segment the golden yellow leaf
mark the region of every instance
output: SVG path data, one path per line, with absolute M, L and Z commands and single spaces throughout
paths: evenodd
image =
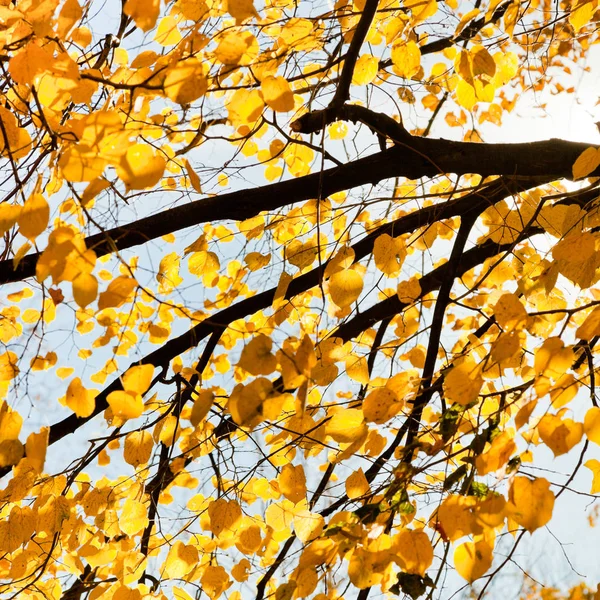
M 355 471 L 346 479 L 345 488 L 348 498 L 355 499 L 368 494 L 370 491 L 370 486 L 361 467 L 359 469 Z
M 302 542 L 306 543 L 320 536 L 324 528 L 325 522 L 323 517 L 317 513 L 312 513 L 307 510 L 302 510 L 294 512 L 293 519 L 294 530 L 297 536 Z
M 495 437 L 487 451 L 477 457 L 475 462 L 478 474 L 480 476 L 497 471 L 506 465 L 511 456 L 516 452 L 517 447 L 513 439 L 512 433 L 504 430 L 501 434 Z
M 237 501 L 233 500 L 227 500 L 223 497 L 208 504 L 208 513 L 210 521 L 210 529 L 218 538 L 230 538 L 236 534 L 237 527 L 242 518 L 242 513 L 241 508 Z
M 75 301 L 81 308 L 85 308 L 95 300 L 98 294 L 98 282 L 95 276 L 89 273 L 81 273 L 72 281 L 73 296 Z
M 164 565 L 165 573 L 168 579 L 182 579 L 199 563 L 199 553 L 195 546 L 185 544 L 178 540 L 170 547 Z
M 0 441 L 0 467 L 10 467 L 18 464 L 21 459 L 24 455 L 24 445 L 17 439 L 4 439 Z
M 252 375 L 270 375 L 277 367 L 277 357 L 271 353 L 272 345 L 272 339 L 263 334 L 258 334 L 244 346 L 238 365 Z
M 174 102 L 183 105 L 189 104 L 201 97 L 206 93 L 208 87 L 207 72 L 205 64 L 201 62 L 198 58 L 193 57 L 180 61 L 173 67 L 168 70 L 163 84 L 166 96 Z M 193 181 L 190 175 L 190 180 Z
M 575 8 L 570 11 L 568 19 L 576 33 L 583 27 L 590 22 L 597 8 L 597 3 L 593 0 L 581 0 L 575 3 Z
M 92 414 L 95 408 L 95 402 L 96 390 L 89 390 L 84 387 L 79 377 L 75 377 L 70 383 L 67 389 L 65 404 L 69 408 L 79 417 L 83 418 L 88 417 Z
M 18 218 L 19 230 L 22 235 L 28 239 L 33 240 L 45 230 L 48 224 L 50 211 L 49 206 L 44 196 L 38 193 L 33 193 L 24 204 Z
M 126 419 L 138 418 L 143 412 L 144 408 L 142 397 L 140 394 L 130 393 L 126 391 L 121 390 L 110 393 L 107 397 L 107 401 L 112 411 L 114 416 Z
M 383 424 L 395 416 L 401 409 L 403 405 L 399 400 L 394 391 L 388 388 L 376 388 L 368 394 L 363 403 L 362 408 L 365 420 L 371 422 L 378 424 Z
M 531 533 L 549 522 L 552 516 L 554 505 L 555 497 L 550 488 L 550 483 L 543 478 L 530 479 L 524 476 L 516 476 L 513 480 L 509 492 L 509 497 L 506 509 L 508 516 Z
M 295 504 L 306 499 L 306 479 L 302 465 L 298 465 L 294 466 L 290 464 L 286 464 L 282 468 L 281 472 L 278 478 L 279 488 L 283 495 L 289 500 Z
M 9 71 L 14 81 L 20 84 L 30 85 L 34 83 L 35 77 L 45 71 L 52 60 L 51 55 L 43 48 L 39 44 L 37 40 L 33 40 L 28 43 L 19 51 L 14 53 L 8 64 Z
M 231 573 L 234 579 L 239 582 L 243 582 L 247 580 L 249 576 L 249 571 L 252 565 L 248 559 L 243 558 L 231 569 Z
M 141 533 L 148 524 L 147 507 L 144 503 L 134 499 L 127 499 L 124 504 L 119 519 L 119 527 L 124 534 L 131 536 Z
M 419 23 L 436 14 L 438 8 L 436 0 L 404 0 L 403 7 L 410 10 L 412 19 L 414 23 Z
M 431 565 L 433 561 L 433 548 L 427 534 L 422 530 L 405 529 L 393 537 L 392 544 L 392 550 L 396 553 L 400 565 L 403 571 L 424 576 L 427 570 Z
M 509 331 L 522 328 L 527 324 L 528 315 L 523 305 L 516 294 L 507 293 L 501 296 L 494 307 L 494 315 L 497 322 L 502 328 Z
M 258 14 L 255 8 L 252 0 L 227 0 L 227 10 L 232 17 L 236 20 L 236 25 L 240 25 L 252 17 L 258 18 Z
M 46 426 L 47 427 L 42 427 L 38 433 L 32 432 L 27 438 L 25 446 L 25 453 L 28 460 L 38 474 L 42 474 L 44 466 L 49 437 L 50 428 Z
M 228 119 L 236 126 L 245 125 L 254 123 L 262 114 L 264 107 L 264 103 L 261 93 L 257 90 L 237 89 L 226 104 L 228 112 Z
M 392 46 L 391 53 L 391 57 L 393 65 L 393 69 L 395 74 L 406 79 L 410 79 L 418 73 L 421 67 L 421 52 L 417 44 L 411 40 L 407 41 L 399 38 Z
M 343 443 L 350 443 L 355 441 L 366 435 L 368 429 L 364 421 L 363 411 L 359 409 L 343 409 L 336 413 L 326 425 L 326 431 L 328 435 L 338 442 Z
M 150 145 L 144 144 L 134 144 L 128 147 L 117 166 L 117 173 L 119 177 L 125 184 L 128 189 L 145 189 L 153 186 L 160 181 L 166 166 L 166 160 L 161 156 L 156 154 Z
M 481 577 L 488 571 L 492 564 L 493 558 L 493 546 L 483 539 L 473 542 L 466 542 L 457 547 L 454 553 L 454 564 L 457 571 L 460 575 L 470 583 Z
M 390 277 L 394 277 L 399 273 L 407 253 L 406 247 L 403 239 L 398 237 L 394 238 L 386 234 L 382 234 L 375 240 L 373 252 L 376 267 L 383 273 Z
M 400 301 L 405 304 L 409 304 L 421 297 L 422 291 L 419 280 L 417 277 L 412 277 L 408 280 L 402 281 L 397 285 L 397 294 Z
M 597 335 L 600 335 L 600 306 L 597 306 L 590 312 L 582 324 L 578 328 L 576 332 L 576 337 L 587 342 Z
M 135 467 L 142 465 L 147 464 L 150 458 L 154 444 L 153 438 L 150 432 L 143 430 L 129 433 L 125 438 L 123 455 L 126 462 Z
M 555 456 L 559 456 L 568 452 L 581 441 L 584 429 L 582 424 L 569 419 L 563 419 L 557 415 L 546 414 L 539 422 L 537 428 L 543 442 L 551 449 Z
M 5 202 L 0 204 L 0 234 L 2 236 L 14 226 L 19 218 L 22 208 L 22 206 L 12 205 Z
M 195 399 L 190 417 L 190 422 L 196 427 L 204 420 L 213 404 L 214 400 L 214 392 L 207 390 L 201 390 Z
M 0 355 L 0 382 L 7 382 L 15 378 L 19 373 L 19 369 L 17 365 L 18 359 L 16 353 L 9 351 Z
M 59 14 L 57 32 L 59 37 L 64 40 L 71 31 L 75 25 L 81 18 L 83 14 L 82 8 L 76 0 L 66 0 Z
M 202 191 L 199 177 L 198 176 L 187 159 L 185 159 L 184 164 L 186 171 L 187 175 L 194 190 L 199 193 L 202 193 Z
M 600 461 L 596 459 L 590 459 L 583 464 L 592 471 L 593 478 L 592 485 L 590 492 L 592 494 L 596 494 L 600 493 Z
M 138 28 L 142 29 L 145 33 L 154 28 L 160 12 L 160 0 L 126 0 L 123 10 L 125 14 L 132 18 Z
M 202 590 L 208 595 L 211 600 L 215 600 L 221 596 L 224 591 L 230 587 L 232 583 L 225 569 L 221 566 L 208 565 L 205 569 L 200 580 Z
M 596 444 L 600 445 L 600 407 L 592 406 L 586 413 L 584 420 L 583 429 L 588 440 Z
M 347 308 L 356 301 L 362 292 L 363 286 L 363 278 L 354 268 L 349 268 L 333 274 L 329 280 L 329 291 L 332 301 L 341 308 Z
M 180 257 L 178 253 L 174 252 L 164 256 L 161 260 L 156 277 L 159 284 L 159 293 L 164 294 L 168 294 L 174 290 L 183 280 L 179 275 L 180 261 Z
M 106 291 L 101 293 L 98 300 L 98 306 L 99 310 L 112 307 L 118 308 L 128 301 L 133 291 L 137 287 L 137 283 L 134 278 L 126 276 L 119 276 L 110 283 Z
M 348 355 L 345 359 L 345 371 L 349 378 L 363 385 L 368 383 L 370 378 L 367 359 L 363 356 L 358 357 L 354 355 Z
M 269 107 L 277 112 L 290 112 L 294 107 L 294 96 L 289 84 L 285 78 L 280 76 L 266 76 L 261 83 L 261 91 L 265 102 Z
M 370 54 L 364 54 L 358 58 L 353 72 L 352 83 L 355 85 L 366 85 L 372 82 L 377 75 L 379 68 L 379 62 L 376 57 Z
M 177 44 L 183 38 L 178 27 L 176 19 L 171 16 L 165 16 L 160 21 L 154 37 L 154 40 L 159 44 L 163 46 L 169 46 Z
M 552 337 L 545 340 L 542 345 L 535 351 L 534 366 L 536 373 L 556 379 L 560 378 L 572 365 L 575 357 L 573 350 L 569 347 L 564 348 L 564 342 L 558 337 Z
M 477 400 L 480 391 L 483 384 L 483 379 L 481 375 L 480 368 L 470 357 L 456 366 L 452 367 L 444 379 L 443 386 L 445 398 L 451 403 L 457 403 L 463 405 L 467 405 Z

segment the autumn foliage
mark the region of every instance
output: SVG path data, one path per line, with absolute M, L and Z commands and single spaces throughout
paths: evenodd
M 488 596 L 499 574 L 510 568 L 519 545 L 547 526 L 573 491 L 593 499 L 600 494 L 600 418 L 595 361 L 600 339 L 600 148 L 589 141 L 550 139 L 510 144 L 509 123 L 523 102 L 576 93 L 576 71 L 599 56 L 600 12 L 597 0 L 442 0 L 339 0 L 332 2 L 274 0 L 0 0 L 0 159 L 2 179 L 0 285 L 0 597 L 43 599 L 330 599 L 380 597 L 449 598 L 465 585 L 475 597 Z M 560 598 L 562 591 L 529 582 L 521 591 L 524 598 Z M 568 591 L 571 598 L 597 599 L 593 580 Z

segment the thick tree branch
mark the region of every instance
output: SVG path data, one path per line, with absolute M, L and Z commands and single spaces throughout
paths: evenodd
M 510 144 L 483 144 L 424 138 L 411 136 L 406 142 L 398 142 L 393 148 L 347 164 L 303 177 L 257 188 L 238 191 L 199 200 L 86 238 L 86 246 L 101 256 L 136 246 L 170 233 L 203 223 L 221 220 L 244 220 L 265 211 L 275 210 L 287 205 L 317 197 L 326 197 L 334 193 L 396 177 L 415 179 L 446 173 L 464 174 L 475 173 L 485 176 L 501 175 L 544 178 L 548 181 L 557 178 L 572 179 L 572 166 L 579 155 L 592 145 L 555 139 L 538 142 Z M 15 270 L 12 259 L 0 262 L 0 284 L 24 280 L 35 275 L 35 266 L 39 257 L 38 253 L 25 256 Z M 600 176 L 599 166 L 590 176 Z

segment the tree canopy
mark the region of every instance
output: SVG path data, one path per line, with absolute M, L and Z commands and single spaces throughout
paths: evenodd
M 512 143 L 520 107 L 576 94 L 580 73 L 593 70 L 600 34 L 599 0 L 338 0 L 334 2 L 275 0 L 1 0 L 0 5 L 0 172 L 2 176 L 0 283 L 0 596 L 8 598 L 43 598 L 327 600 L 376 597 L 447 598 L 465 588 L 482 598 L 514 559 L 521 543 L 547 524 L 573 492 L 594 500 L 600 492 L 600 407 L 595 388 L 600 336 L 600 151 L 595 130 L 585 140 L 546 139 Z M 574 587 L 570 597 L 594 598 L 592 584 Z M 534 582 L 523 597 L 542 597 Z

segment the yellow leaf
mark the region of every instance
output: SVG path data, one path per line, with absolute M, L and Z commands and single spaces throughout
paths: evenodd
M 180 61 L 173 67 L 168 70 L 163 84 L 166 96 L 174 102 L 182 105 L 186 105 L 191 103 L 205 94 L 208 88 L 207 71 L 205 65 L 198 58 L 192 57 L 187 59 Z M 190 180 L 193 181 L 190 175 Z
M 271 503 L 267 508 L 265 512 L 265 521 L 267 525 L 271 527 L 277 532 L 289 531 L 294 517 L 294 504 L 290 501 L 286 499 L 281 502 Z
M 345 359 L 345 371 L 349 378 L 365 386 L 370 380 L 367 358 L 363 356 L 359 357 L 352 355 L 348 355 Z
M 592 471 L 593 477 L 592 486 L 590 492 L 592 494 L 596 494 L 600 493 L 600 461 L 596 459 L 590 459 L 583 464 Z
M 270 263 L 271 259 L 271 254 L 263 255 L 258 252 L 251 252 L 244 257 L 244 261 L 248 267 L 252 271 L 256 271 L 264 267 Z
M 8 64 L 9 71 L 13 79 L 16 83 L 29 85 L 33 84 L 36 76 L 44 72 L 48 67 L 52 60 L 51 55 L 43 48 L 38 45 L 37 40 L 33 40 L 28 43 L 19 51 L 14 53 Z
M 225 590 L 229 588 L 232 583 L 225 569 L 221 566 L 208 565 L 205 569 L 200 580 L 201 588 L 209 597 L 212 600 L 216 600 Z
M 207 390 L 201 390 L 195 399 L 190 417 L 190 422 L 196 427 L 204 420 L 214 402 L 214 392 Z
M 413 40 L 407 41 L 400 39 L 392 44 L 391 57 L 393 65 L 393 69 L 395 74 L 406 79 L 410 79 L 418 73 L 421 67 L 421 52 L 417 44 Z
M 125 419 L 130 419 L 139 417 L 143 412 L 144 408 L 142 396 L 139 394 L 131 393 L 120 390 L 109 393 L 107 400 L 114 416 Z
M 246 125 L 254 123 L 262 114 L 264 103 L 261 94 L 259 90 L 237 89 L 226 104 L 228 112 L 228 117 L 234 126 Z
M 584 321 L 578 328 L 576 332 L 576 337 L 587 342 L 597 335 L 600 335 L 600 306 L 596 306 L 589 314 Z
M 177 24 L 177 22 L 173 16 L 165 16 L 160 20 L 154 39 L 157 43 L 163 46 L 169 46 L 177 44 L 183 38 Z
M 202 193 L 202 191 L 199 177 L 198 176 L 187 159 L 185 159 L 184 164 L 187 174 L 187 175 L 194 190 L 199 193 Z
M 4 234 L 12 228 L 16 224 L 21 212 L 22 207 L 5 203 L 0 203 L 0 235 L 4 236 Z
M 586 413 L 583 426 L 585 434 L 588 440 L 596 444 L 600 445 L 600 407 L 593 406 Z
M 180 257 L 178 253 L 174 252 L 163 257 L 160 262 L 158 271 L 156 278 L 159 284 L 159 293 L 164 294 L 168 294 L 174 290 L 183 280 L 179 275 Z
M 236 20 L 236 25 L 240 25 L 252 17 L 258 18 L 259 15 L 254 7 L 253 0 L 227 0 L 227 10 L 232 17 Z
M 19 463 L 24 454 L 24 448 L 22 443 L 18 440 L 5 440 L 0 441 L 0 467 L 10 467 Z
M 116 167 L 118 176 L 125 184 L 128 189 L 142 189 L 153 187 L 161 178 L 164 172 L 166 165 L 166 160 L 162 156 L 156 155 L 152 147 L 146 144 L 133 144 L 127 148 L 127 150 Z
M 362 408 L 365 420 L 371 422 L 378 424 L 383 424 L 395 416 L 401 409 L 403 405 L 392 390 L 388 388 L 376 388 L 368 394 L 363 403 Z
M 336 413 L 326 425 L 326 433 L 337 442 L 344 443 L 350 443 L 359 439 L 367 433 L 368 429 L 364 421 L 363 411 L 359 409 L 343 409 Z
M 261 91 L 265 102 L 269 107 L 277 112 L 290 112 L 294 107 L 294 98 L 293 93 L 286 79 L 280 76 L 266 76 L 261 83 Z
M 382 234 L 375 240 L 373 252 L 376 267 L 383 273 L 391 278 L 399 273 L 407 253 L 406 247 L 403 239 L 398 237 L 394 238 L 386 234 Z
M 582 424 L 569 419 L 561 419 L 561 417 L 556 415 L 546 414 L 539 422 L 537 428 L 543 442 L 551 449 L 555 456 L 559 456 L 568 452 L 581 441 L 584 429 Z
M 370 486 L 362 469 L 360 468 L 355 471 L 346 479 L 345 488 L 348 498 L 353 499 L 359 498 L 370 493 Z
M 465 80 L 461 78 L 456 85 L 455 91 L 457 104 L 468 111 L 472 110 L 477 102 L 477 99 L 474 87 Z
M 238 525 L 242 518 L 242 513 L 241 508 L 237 501 L 233 500 L 227 500 L 223 497 L 209 503 L 208 510 L 208 514 L 210 521 L 210 529 L 218 538 L 228 538 L 233 537 L 236 533 Z
M 34 193 L 26 201 L 18 217 L 19 230 L 22 235 L 32 241 L 46 229 L 49 219 L 49 206 L 44 196 L 38 193 Z
M 465 406 L 477 400 L 480 391 L 483 384 L 483 379 L 481 375 L 479 366 L 475 364 L 473 360 L 469 358 L 458 365 L 452 367 L 444 379 L 443 384 L 444 394 L 447 400 L 451 403 L 457 403 Z
M 466 542 L 457 547 L 454 554 L 454 562 L 457 572 L 470 583 L 481 577 L 488 571 L 492 564 L 493 558 L 493 546 L 489 544 L 486 540 L 482 539 L 475 542 Z
M 75 25 L 81 18 L 83 13 L 82 9 L 77 0 L 66 0 L 59 14 L 57 32 L 59 37 L 64 40 L 71 31 Z
M 100 177 L 108 163 L 106 159 L 88 147 L 77 144 L 69 147 L 61 154 L 58 163 L 63 176 L 67 181 L 76 182 L 92 181 Z
M 241 384 L 235 387 L 230 396 L 228 406 L 229 411 L 236 424 L 247 427 L 252 428 L 259 424 L 263 419 L 263 405 L 271 393 L 273 387 L 271 382 L 267 379 L 262 377 L 253 381 L 249 384 L 245 386 Z
M 427 570 L 431 565 L 433 561 L 433 548 L 427 534 L 422 530 L 403 529 L 392 539 L 392 550 L 396 553 L 402 570 L 408 573 L 424 576 Z
M 528 315 L 524 306 L 519 299 L 516 294 L 507 293 L 501 296 L 494 307 L 494 315 L 497 322 L 502 328 L 509 331 L 522 328 L 527 324 Z
M 475 498 L 456 495 L 450 495 L 444 499 L 437 512 L 436 520 L 440 525 L 436 528 L 442 532 L 445 540 L 454 541 L 466 535 L 469 535 L 476 532 L 476 522 L 472 510 L 475 503 Z
M 293 520 L 294 530 L 298 538 L 304 543 L 306 543 L 320 536 L 324 528 L 325 522 L 323 517 L 317 513 L 312 513 L 306 509 L 301 511 L 296 511 L 293 516 Z
M 77 416 L 82 418 L 89 417 L 93 412 L 95 408 L 95 398 L 96 394 L 95 390 L 89 390 L 84 387 L 79 377 L 75 377 L 70 383 L 67 389 L 65 405 L 72 410 Z
M 350 268 L 338 272 L 331 276 L 329 280 L 329 291 L 332 301 L 341 308 L 347 308 L 356 301 L 362 292 L 363 286 L 363 278 L 354 268 Z
M 415 24 L 424 21 L 428 18 L 436 14 L 438 9 L 436 0 L 404 0 L 403 7 L 411 10 L 411 14 L 412 20 Z
M 82 308 L 85 308 L 96 299 L 98 292 L 98 282 L 95 276 L 89 273 L 81 273 L 74 279 L 72 284 L 74 301 Z
M 238 365 L 252 375 L 270 375 L 277 367 L 277 357 L 271 353 L 272 341 L 269 337 L 263 334 L 258 334 L 243 348 Z
M 38 474 L 42 474 L 45 460 L 49 437 L 50 428 L 46 426 L 40 429 L 39 433 L 32 432 L 27 438 L 25 446 L 25 453 L 29 462 L 34 468 Z
M 132 18 L 138 28 L 142 29 L 145 33 L 154 28 L 160 12 L 160 0 L 126 0 L 123 10 L 126 15 Z
M 355 85 L 366 85 L 372 82 L 377 75 L 379 68 L 379 61 L 375 56 L 368 54 L 364 54 L 358 58 L 353 72 L 352 83 Z
M 593 0 L 584 0 L 575 3 L 575 7 L 570 11 L 568 19 L 574 30 L 577 32 L 588 23 L 590 22 L 597 8 L 597 3 Z
M 512 436 L 510 432 L 505 431 L 494 438 L 488 450 L 476 458 L 476 465 L 477 471 L 480 476 L 497 471 L 506 465 L 512 454 L 516 452 L 517 448 Z
M 197 548 L 191 545 L 187 545 L 178 540 L 170 548 L 164 563 L 164 567 L 167 578 L 172 579 L 182 579 L 199 563 L 199 554 Z
M 422 293 L 422 291 L 419 280 L 415 277 L 411 277 L 409 280 L 401 281 L 397 287 L 397 294 L 400 301 L 405 304 L 409 304 L 412 303 L 420 297 Z
M 131 536 L 141 533 L 148 524 L 147 508 L 145 504 L 139 501 L 132 499 L 127 499 L 124 504 L 122 511 L 119 517 L 119 527 L 124 534 Z
M 219 43 L 215 51 L 215 56 L 223 65 L 247 65 L 257 56 L 259 49 L 258 42 L 252 33 L 246 30 L 232 30 L 224 33 L 219 39 Z
M 154 444 L 153 436 L 150 432 L 144 430 L 142 431 L 135 431 L 128 434 L 125 438 L 123 455 L 126 462 L 135 467 L 142 465 L 147 464 L 150 458 Z
M 15 378 L 19 373 L 19 369 L 17 365 L 18 360 L 17 355 L 13 352 L 9 351 L 0 355 L 0 382 L 7 382 Z M 3 432 L 0 435 L 2 437 Z
M 144 394 L 147 391 L 151 384 L 154 371 L 154 366 L 151 364 L 145 364 L 129 368 L 123 375 L 121 379 L 124 390 L 130 393 Z
M 558 379 L 570 368 L 574 360 L 574 353 L 571 347 L 565 348 L 562 340 L 558 337 L 552 337 L 547 339 L 543 342 L 542 346 L 535 350 L 534 365 L 535 372 L 549 378 Z
M 537 529 L 547 524 L 551 519 L 555 501 L 555 497 L 550 488 L 550 484 L 545 478 L 537 478 L 532 480 L 523 476 L 515 476 L 509 491 L 509 499 L 506 507 L 507 515 L 531 533 Z
M 290 464 L 284 465 L 278 478 L 279 486 L 281 492 L 286 498 L 295 504 L 306 499 L 306 479 L 303 467 L 300 465 L 294 466 Z
M 128 301 L 133 291 L 137 286 L 135 279 L 127 276 L 119 276 L 110 283 L 106 291 L 101 293 L 98 302 L 99 311 L 110 307 L 118 308 Z

